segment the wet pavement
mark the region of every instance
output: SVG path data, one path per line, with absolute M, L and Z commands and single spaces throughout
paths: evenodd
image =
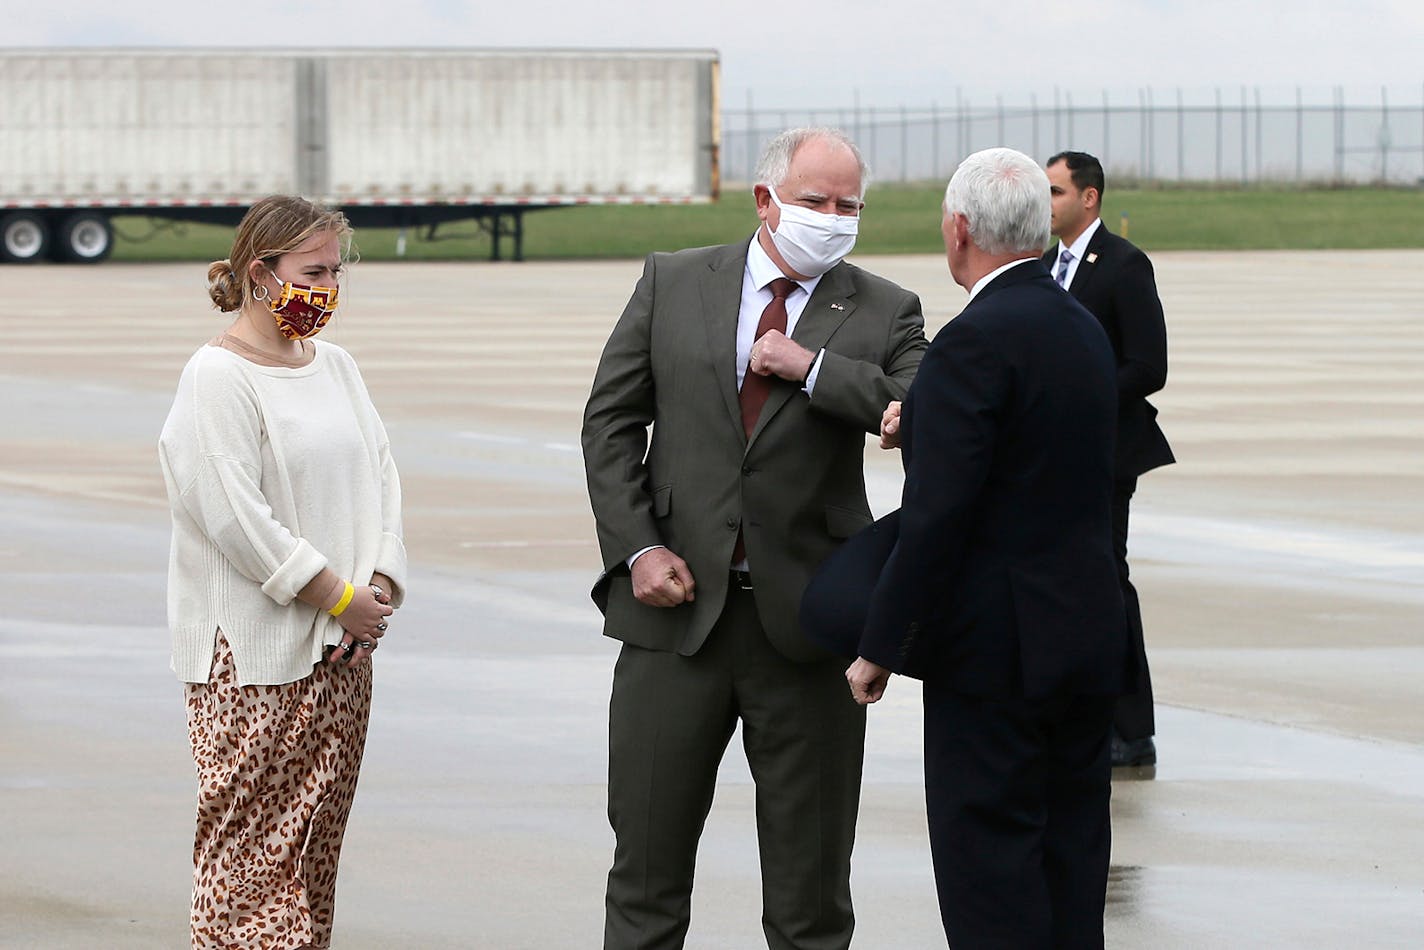
M 1424 252 L 1164 255 L 1155 257 L 1173 341 L 1170 387 L 1155 401 L 1182 464 L 1144 477 L 1134 504 L 1132 567 L 1142 596 L 1158 704 L 1159 765 L 1152 779 L 1116 781 L 1107 935 L 1110 947 L 1424 947 L 1424 491 L 1424 390 L 1417 385 L 1424 356 Z M 578 417 L 600 346 L 640 270 L 639 264 L 357 265 L 330 337 L 355 353 L 389 427 L 405 484 L 413 593 L 379 659 L 372 731 L 342 866 L 337 947 L 576 948 L 597 946 L 611 837 L 603 813 L 607 692 L 616 645 L 603 639 L 585 590 L 598 569 L 577 446 Z M 0 386 L 8 423 L 0 438 L 0 555 L 9 603 L 0 648 L 0 947 L 157 947 L 184 945 L 194 798 L 180 688 L 168 669 L 163 603 L 168 521 L 153 447 L 180 367 L 195 345 L 223 325 L 204 303 L 201 265 L 105 265 L 96 268 L 0 268 Z M 924 828 L 916 684 L 898 679 L 870 717 L 864 801 L 855 864 L 859 948 L 942 946 Z M 702 849 L 689 947 L 722 950 L 761 946 L 752 789 L 734 737 Z M 963 305 L 939 259 L 907 256 L 861 262 L 921 292 L 933 329 Z M 868 448 L 868 482 L 877 511 L 896 504 L 896 459 Z

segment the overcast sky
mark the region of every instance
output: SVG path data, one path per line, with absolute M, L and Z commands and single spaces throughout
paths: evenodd
M 850 106 L 916 106 L 953 103 L 957 89 L 979 106 L 1002 94 L 1008 104 L 1051 101 L 1055 85 L 1079 102 L 1100 101 L 1105 90 L 1117 101 L 1135 101 L 1138 88 L 1151 87 L 1159 104 L 1182 90 L 1189 101 L 1208 101 L 1214 88 L 1260 87 L 1265 101 L 1291 102 L 1299 85 L 1310 101 L 1329 101 L 1333 86 L 1344 85 L 1352 103 L 1376 102 L 1383 84 L 1396 104 L 1418 104 L 1424 96 L 1424 4 L 1416 0 L 1243 0 L 1102 0 L 997 2 L 979 5 L 918 0 L 714 0 L 706 3 L 592 0 L 230 0 L 218 4 L 194 0 L 0 0 L 0 46 L 333 46 L 691 47 L 716 49 L 722 55 L 724 104 L 742 108 L 750 90 L 754 106 L 782 108 Z

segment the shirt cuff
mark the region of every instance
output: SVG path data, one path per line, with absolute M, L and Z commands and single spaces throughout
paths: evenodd
M 656 548 L 661 548 L 666 547 L 663 545 L 651 545 L 636 552 L 626 560 L 626 564 L 630 571 L 637 560 L 644 554 Z
M 825 354 L 825 349 L 823 348 L 818 352 L 814 361 L 809 370 L 805 381 L 802 388 L 807 395 L 811 395 Z

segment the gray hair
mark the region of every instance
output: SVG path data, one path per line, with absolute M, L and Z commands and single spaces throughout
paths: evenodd
M 967 219 L 970 238 L 985 253 L 996 255 L 1009 253 L 1040 254 L 1050 242 L 1051 200 L 1050 184 L 1043 169 L 1027 155 L 1012 149 L 1001 147 L 979 151 L 967 157 L 959 166 L 946 188 L 944 206 L 946 213 L 963 215 Z
M 839 129 L 828 127 L 803 127 L 786 130 L 774 137 L 763 150 L 756 169 L 756 184 L 780 187 L 788 176 L 792 157 L 803 144 L 815 139 L 827 139 L 846 146 L 854 155 L 858 164 L 860 176 L 860 197 L 863 197 L 870 180 L 869 169 L 859 150 L 851 139 Z

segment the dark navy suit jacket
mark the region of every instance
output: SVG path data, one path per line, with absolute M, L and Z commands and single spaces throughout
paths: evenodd
M 1166 331 L 1163 310 L 1157 291 L 1152 264 L 1145 254 L 1129 241 L 1108 231 L 1105 223 L 1097 228 L 1076 271 L 1068 292 L 1098 318 L 1110 340 L 1116 358 L 1119 412 L 1115 473 L 1120 480 L 1132 479 L 1154 468 L 1176 461 L 1156 418 L 1157 410 L 1146 398 L 1164 387 L 1168 368 Z M 1044 264 L 1053 270 L 1057 243 L 1044 254 Z
M 1065 694 L 1117 694 L 1123 686 L 1126 619 L 1112 551 L 1111 520 L 1117 399 L 1116 367 L 1111 346 L 1097 319 L 1054 283 L 1040 260 L 1028 260 L 998 275 L 936 336 L 904 401 L 901 431 L 905 481 L 897 538 L 874 587 L 857 652 L 889 669 L 975 696 L 1034 698 Z

